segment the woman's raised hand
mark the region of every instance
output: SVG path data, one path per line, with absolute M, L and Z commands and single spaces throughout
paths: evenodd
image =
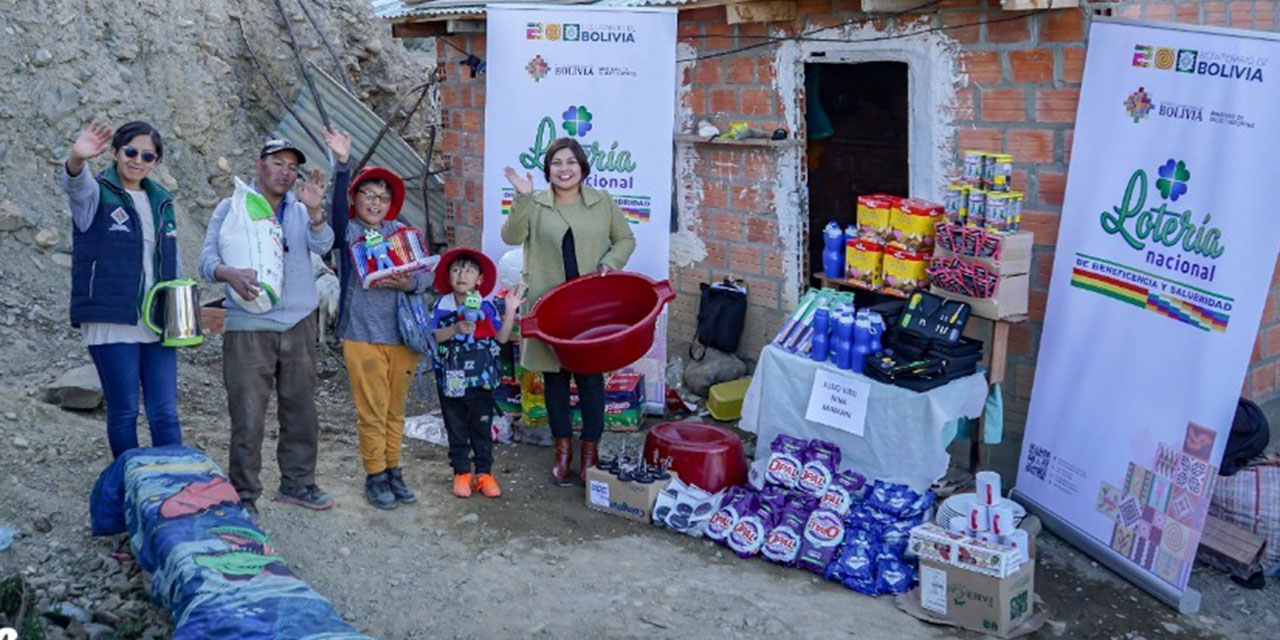
M 82 162 L 97 156 L 105 152 L 111 142 L 113 131 L 111 127 L 94 120 L 87 125 L 73 145 L 69 153 L 70 159 Z
M 533 186 L 533 181 L 531 173 L 526 173 L 525 177 L 521 178 L 512 167 L 508 166 L 504 171 L 505 176 L 514 188 L 519 194 L 526 195 L 532 192 Z

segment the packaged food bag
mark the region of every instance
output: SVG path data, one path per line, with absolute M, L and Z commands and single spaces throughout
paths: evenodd
M 267 200 L 235 176 L 235 190 L 231 198 L 231 207 L 220 229 L 218 244 L 223 263 L 229 267 L 255 269 L 259 280 L 260 294 L 251 301 L 245 300 L 228 287 L 229 297 L 249 313 L 260 314 L 271 310 L 282 294 L 284 273 L 283 230 Z

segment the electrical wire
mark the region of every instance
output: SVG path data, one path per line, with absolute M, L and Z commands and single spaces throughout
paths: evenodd
M 998 18 L 985 18 L 971 22 L 918 29 L 906 32 L 859 39 L 811 37 L 815 34 L 825 31 L 864 24 L 878 20 L 890 19 L 921 11 L 940 4 L 946 0 L 930 0 L 919 5 L 897 11 L 872 14 L 809 30 L 795 36 L 722 35 L 721 34 L 688 36 L 682 38 L 708 39 L 713 38 L 736 39 L 762 38 L 762 41 L 732 49 L 676 60 L 677 64 L 695 62 L 729 56 L 775 44 L 791 41 L 859 44 L 909 38 L 930 34 L 978 26 L 1029 19 L 1034 16 L 1046 13 L 1052 9 L 1038 9 Z M 485 62 L 446 38 L 440 38 L 446 45 L 468 57 L 462 64 L 470 65 L 474 69 Z M 936 11 L 928 15 L 939 15 Z

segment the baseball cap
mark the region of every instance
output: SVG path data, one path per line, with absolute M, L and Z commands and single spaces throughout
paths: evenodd
M 291 151 L 295 153 L 298 159 L 299 166 L 306 163 L 306 157 L 302 152 L 294 143 L 287 139 L 280 138 L 270 140 L 262 147 L 259 158 L 264 158 L 275 153 L 283 151 Z

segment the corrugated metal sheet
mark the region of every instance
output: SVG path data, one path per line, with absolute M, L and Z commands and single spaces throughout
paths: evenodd
M 486 5 L 513 4 L 528 4 L 530 0 L 488 0 L 483 2 L 475 0 L 433 0 L 421 3 L 409 3 L 404 0 L 371 0 L 376 15 L 383 20 L 399 20 L 416 17 L 474 14 L 484 13 Z M 609 7 L 639 7 L 672 6 L 691 4 L 705 0 L 542 0 L 537 4 L 554 5 L 589 5 Z
M 425 230 L 424 210 L 431 213 L 433 241 L 443 242 L 445 204 L 442 181 L 436 175 L 430 179 L 429 203 L 424 201 L 420 182 L 424 161 L 393 129 L 382 139 L 369 163 L 391 169 L 406 179 L 407 193 L 401 216 L 407 223 Z M 334 123 L 352 135 L 351 163 L 362 158 L 383 126 L 384 121 L 321 69 L 313 64 L 311 68 L 317 91 L 320 95 L 326 112 Z M 303 128 L 292 115 L 286 114 L 272 135 L 291 139 L 309 159 L 309 166 L 325 165 L 327 154 L 312 141 Z M 316 102 L 305 84 L 292 108 L 311 131 L 319 138 L 323 125 Z

